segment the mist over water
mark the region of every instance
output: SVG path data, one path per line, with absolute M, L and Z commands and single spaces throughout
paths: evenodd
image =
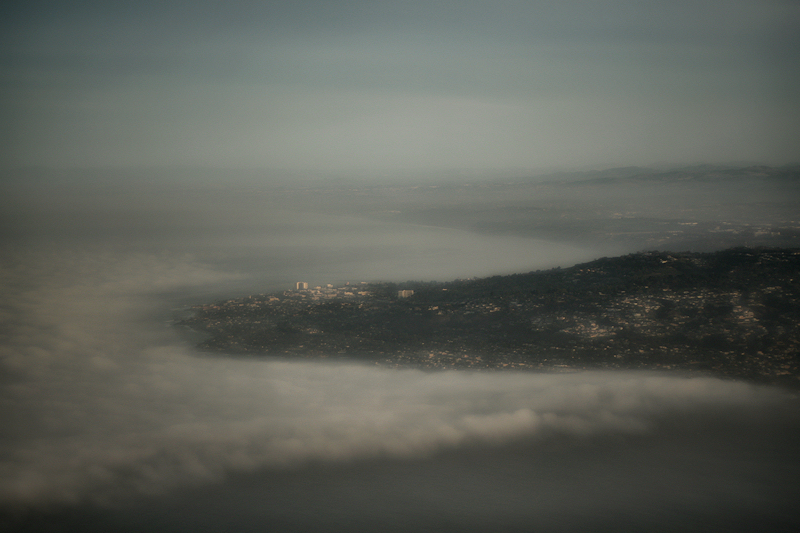
M 172 309 L 207 299 L 283 288 L 300 279 L 316 283 L 369 280 L 440 279 L 551 267 L 591 259 L 597 251 L 519 238 L 483 236 L 461 231 L 366 221 L 355 217 L 259 210 L 247 204 L 200 213 L 187 207 L 182 218 L 169 222 L 155 202 L 131 208 L 124 217 L 115 208 L 102 215 L 78 208 L 71 213 L 20 215 L 3 244 L 0 277 L 2 331 L 0 406 L 4 431 L 0 451 L 0 507 L 12 528 L 48 530 L 63 522 L 85 529 L 215 531 L 229 527 L 239 530 L 464 531 L 499 526 L 511 530 L 567 531 L 593 524 L 597 529 L 664 530 L 706 524 L 709 529 L 748 530 L 759 521 L 778 530 L 798 525 L 791 495 L 798 493 L 800 420 L 796 396 L 786 391 L 705 377 L 630 372 L 555 374 L 390 370 L 349 363 L 229 358 L 197 353 L 168 322 Z
M 793 1 L 596 2 L 474 1 L 43 2 L 4 2 L 0 14 L 0 532 L 470 532 L 548 532 L 800 531 L 800 409 L 796 392 L 693 374 L 622 372 L 557 374 L 396 370 L 325 358 L 304 361 L 200 353 L 174 321 L 193 305 L 293 288 L 297 283 L 441 281 L 543 270 L 646 250 L 707 252 L 739 246 L 800 247 L 799 91 L 800 3 Z

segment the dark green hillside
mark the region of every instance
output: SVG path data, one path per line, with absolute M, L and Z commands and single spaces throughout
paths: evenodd
M 614 258 L 604 258 L 569 268 L 443 283 L 435 282 L 382 283 L 254 296 L 196 307 L 195 316 L 184 323 L 211 334 L 202 348 L 226 352 L 303 357 L 343 357 L 369 360 L 382 365 L 413 365 L 426 368 L 515 368 L 565 370 L 593 368 L 657 368 L 702 371 L 761 380 L 797 383 L 800 342 L 800 250 L 739 248 L 715 253 L 681 253 L 645 252 Z M 398 290 L 413 290 L 415 294 L 401 299 Z

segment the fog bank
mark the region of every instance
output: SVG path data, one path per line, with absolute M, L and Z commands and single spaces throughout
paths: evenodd
M 344 529 L 352 531 L 478 531 L 500 525 L 508 530 L 569 531 L 595 524 L 602 531 L 624 522 L 632 532 L 663 522 L 663 532 L 686 526 L 687 517 L 699 517 L 728 531 L 754 524 L 797 526 L 790 495 L 797 492 L 800 415 L 796 397 L 788 391 L 698 376 L 628 372 L 554 374 L 389 370 L 356 363 L 247 358 L 197 353 L 171 321 L 191 304 L 292 287 L 295 282 L 443 280 L 571 265 L 615 252 L 613 243 L 594 247 L 535 239 L 525 231 L 507 234 L 473 231 L 459 222 L 461 199 L 413 187 L 371 189 L 369 202 L 349 188 L 308 190 L 242 182 L 67 178 L 61 181 L 26 179 L 2 183 L 0 238 L 0 527 L 18 531 L 56 530 L 297 531 Z M 510 220 L 506 200 L 519 189 L 491 189 L 501 197 L 493 201 L 478 187 L 464 196 L 487 201 L 491 209 L 476 209 L 477 219 Z M 438 228 L 408 206 L 439 209 L 443 204 L 454 210 Z M 550 216 L 557 236 L 570 217 Z M 542 197 L 519 195 L 525 212 Z
M 153 310 L 154 294 L 181 287 L 225 281 L 229 276 L 182 257 L 53 249 L 5 255 L 3 269 L 2 409 L 7 436 L 2 448 L 2 501 L 7 505 L 35 506 L 84 502 L 117 503 L 135 495 L 163 494 L 178 487 L 223 481 L 231 473 L 300 466 L 311 461 L 358 461 L 375 457 L 398 458 L 421 457 L 470 444 L 498 444 L 523 438 L 548 439 L 558 435 L 584 439 L 599 435 L 639 435 L 663 431 L 665 421 L 686 418 L 690 423 L 711 413 L 754 420 L 774 412 L 785 416 L 786 392 L 708 378 L 632 373 L 535 374 L 396 371 L 351 364 L 233 359 L 198 355 L 178 339 L 175 331 L 147 317 Z

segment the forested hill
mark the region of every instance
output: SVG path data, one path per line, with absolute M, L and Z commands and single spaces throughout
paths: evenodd
M 370 283 L 355 286 L 266 294 L 200 306 L 186 324 L 211 335 L 201 347 L 217 351 L 302 357 L 342 357 L 363 359 L 383 365 L 411 365 L 426 368 L 519 368 L 566 371 L 593 368 L 639 368 L 699 371 L 797 385 L 800 366 L 800 249 L 735 249 L 712 253 L 643 252 L 614 258 L 604 258 L 569 268 L 451 282 Z M 415 292 L 407 297 L 399 297 L 400 290 Z
M 643 252 L 610 258 L 606 257 L 567 268 L 456 281 L 446 283 L 410 281 L 398 284 L 389 283 L 379 284 L 387 289 L 401 288 L 415 290 L 414 298 L 444 301 L 469 298 L 504 297 L 518 297 L 526 293 L 551 296 L 570 294 L 583 298 L 591 295 L 606 296 L 624 291 L 648 291 L 658 288 L 675 290 L 684 289 L 714 289 L 743 290 L 750 286 L 769 282 L 769 278 L 791 282 L 796 274 L 800 282 L 800 249 L 761 249 L 736 248 L 712 253 Z M 390 295 L 384 290 L 383 295 Z

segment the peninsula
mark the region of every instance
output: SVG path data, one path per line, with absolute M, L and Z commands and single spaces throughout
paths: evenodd
M 800 386 L 800 249 L 734 249 L 710 253 L 643 252 L 615 258 L 604 258 L 567 268 L 448 282 L 364 283 L 288 290 L 278 293 L 256 295 L 194 307 L 194 315 L 180 323 L 209 335 L 200 346 L 204 351 L 298 358 L 342 358 L 395 367 L 409 366 L 428 369 L 528 369 L 542 371 L 574 371 L 584 369 L 666 369 L 699 372 Z

